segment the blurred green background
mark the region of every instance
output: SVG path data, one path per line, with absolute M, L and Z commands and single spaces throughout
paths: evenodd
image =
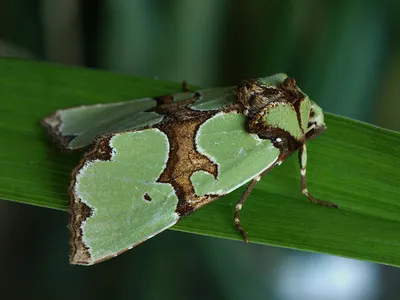
M 174 81 L 187 80 L 190 84 L 205 87 L 236 84 L 242 79 L 284 72 L 296 78 L 300 87 L 327 111 L 400 131 L 399 113 L 400 109 L 400 1 L 379 0 L 318 1 L 314 0 L 292 1 L 257 1 L 123 0 L 0 0 L 0 56 L 11 56 L 105 69 L 117 72 Z M 67 213 L 9 202 L 0 201 L 0 288 L 5 298 L 68 298 L 198 299 L 398 299 L 400 271 L 396 268 L 330 256 L 276 248 L 168 231 L 117 258 L 89 268 L 68 265 L 68 246 Z

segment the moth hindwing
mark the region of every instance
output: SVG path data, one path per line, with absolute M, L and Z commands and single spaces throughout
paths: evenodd
M 203 90 L 194 93 L 184 92 L 178 94 L 116 103 L 84 106 L 59 110 L 42 121 L 58 143 L 65 149 L 73 150 L 92 145 L 74 171 L 70 191 L 70 215 L 71 247 L 70 262 L 74 264 L 91 265 L 115 256 L 152 237 L 203 206 L 227 194 L 250 181 L 247 189 L 237 204 L 233 222 L 247 243 L 248 238 L 240 223 L 240 213 L 242 205 L 259 179 L 295 151 L 299 152 L 302 193 L 315 203 L 336 207 L 335 204 L 318 200 L 309 194 L 306 183 L 306 140 L 320 134 L 326 129 L 322 110 L 297 87 L 295 80 L 284 74 L 277 74 L 269 77 L 248 80 L 238 86 Z

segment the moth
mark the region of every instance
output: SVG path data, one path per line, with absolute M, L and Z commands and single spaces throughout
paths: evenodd
M 335 204 L 316 199 L 307 191 L 306 176 L 307 150 L 305 142 L 323 132 L 326 128 L 322 109 L 297 87 L 295 79 L 281 73 L 268 77 L 247 80 L 237 86 L 207 89 L 194 92 L 185 91 L 177 94 L 115 103 L 83 106 L 59 110 L 42 120 L 62 149 L 74 150 L 91 146 L 73 172 L 70 188 L 70 217 L 71 247 L 70 260 L 72 264 L 91 265 L 116 256 L 172 226 L 182 218 L 250 181 L 247 189 L 237 204 L 234 219 L 235 227 L 247 243 L 248 238 L 240 223 L 240 212 L 243 204 L 258 181 L 275 166 L 280 164 L 291 154 L 298 151 L 300 168 L 302 193 L 312 202 L 336 208 Z

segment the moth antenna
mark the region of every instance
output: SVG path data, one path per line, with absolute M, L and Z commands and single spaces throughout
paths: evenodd
M 189 85 L 186 80 L 183 80 L 182 83 L 182 88 L 183 92 L 191 92 L 190 88 L 189 90 Z
M 308 192 L 306 180 L 306 175 L 307 155 L 307 151 L 305 143 L 303 143 L 303 144 L 299 151 L 299 162 L 300 166 L 301 184 L 301 188 L 302 192 L 311 202 L 322 205 L 335 208 L 339 208 L 337 207 L 339 206 L 333 203 L 321 200 L 315 198 Z

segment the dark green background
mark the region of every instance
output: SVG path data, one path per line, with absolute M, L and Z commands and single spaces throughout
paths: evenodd
M 119 72 L 174 81 L 188 80 L 191 84 L 206 87 L 237 83 L 240 79 L 284 72 L 296 77 L 300 87 L 328 111 L 396 130 L 400 129 L 398 117 L 400 106 L 400 73 L 399 28 L 400 3 L 396 1 L 227 1 L 146 1 L 110 0 L 106 1 L 0 0 L 0 52 L 4 55 L 29 57 L 35 59 L 107 69 Z M 70 266 L 67 261 L 68 247 L 67 215 L 62 212 L 2 201 L 0 205 L 0 250 L 1 292 L 9 297 L 96 298 L 179 299 L 308 299 L 322 295 L 322 299 L 359 299 L 354 296 L 339 296 L 343 285 L 337 285 L 336 275 L 352 283 L 343 270 L 347 268 L 357 271 L 352 292 L 364 289 L 361 299 L 398 299 L 399 269 L 366 263 L 359 264 L 346 260 L 335 261 L 332 257 L 256 245 L 246 245 L 237 242 L 168 231 L 116 259 L 91 268 Z M 365 279 L 366 274 L 373 274 L 371 282 Z M 314 280 L 305 281 L 312 273 Z M 320 285 L 323 291 L 315 295 Z

